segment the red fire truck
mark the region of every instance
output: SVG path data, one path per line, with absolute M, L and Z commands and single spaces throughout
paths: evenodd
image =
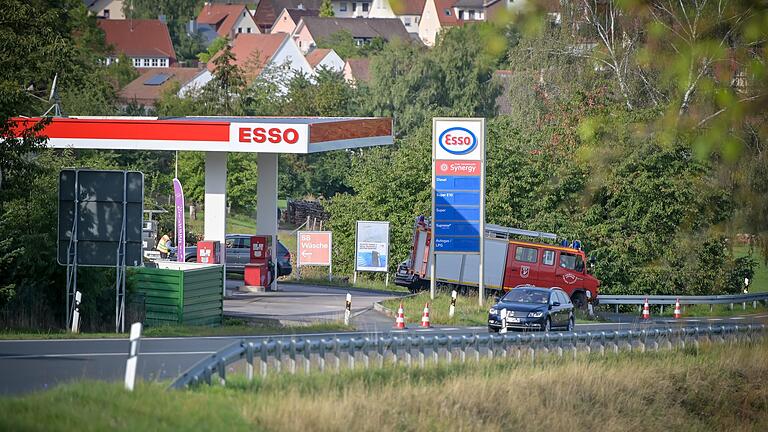
M 517 286 L 526 285 L 562 288 L 571 298 L 576 307 L 585 308 L 589 302 L 596 306 L 600 281 L 588 272 L 588 262 L 579 242 L 555 244 L 547 244 L 546 240 L 556 242 L 559 237 L 555 234 L 504 227 L 496 225 L 486 224 L 484 242 L 484 276 L 485 286 L 487 290 L 507 291 Z M 427 219 L 420 217 L 416 221 L 410 258 L 399 265 L 395 280 L 395 284 L 407 287 L 413 292 L 430 288 L 431 226 Z M 479 254 L 440 254 L 437 259 L 436 279 L 439 284 L 465 290 L 478 287 L 479 277 Z M 520 238 L 535 239 L 531 241 L 520 240 Z

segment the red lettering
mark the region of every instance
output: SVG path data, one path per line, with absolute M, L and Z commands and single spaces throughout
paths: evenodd
M 247 128 L 240 128 L 239 131 L 239 140 L 241 143 L 245 143 L 250 141 L 250 130 Z
M 281 142 L 282 138 L 280 132 L 280 130 L 276 128 L 273 128 L 269 129 L 269 142 L 273 143 L 277 143 Z
M 263 128 L 255 128 L 253 131 L 254 136 L 253 137 L 253 141 L 257 143 L 264 143 L 266 140 L 265 129 Z
M 294 129 L 290 128 L 285 130 L 283 134 L 283 140 L 289 144 L 294 144 L 298 141 L 299 137 L 299 136 L 298 132 Z M 290 138 L 289 136 L 290 133 Z

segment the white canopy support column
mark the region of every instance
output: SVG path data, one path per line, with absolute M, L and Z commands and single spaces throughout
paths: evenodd
M 277 247 L 278 221 L 277 216 L 278 154 L 274 153 L 258 153 L 258 160 L 257 210 L 257 235 L 271 236 L 271 254 L 275 267 L 275 277 L 270 288 L 272 291 L 277 290 Z
M 224 296 L 226 294 L 226 246 L 225 242 L 226 226 L 226 206 L 227 202 L 226 195 L 227 164 L 228 152 L 205 152 L 205 195 L 204 234 L 205 240 L 216 241 L 220 242 L 221 261 L 224 266 L 224 274 L 222 290 Z

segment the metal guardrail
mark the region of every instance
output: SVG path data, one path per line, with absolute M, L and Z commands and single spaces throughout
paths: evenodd
M 764 337 L 765 325 L 702 327 L 570 333 L 485 334 L 454 336 L 442 334 L 426 336 L 394 335 L 374 338 L 366 337 L 338 337 L 315 340 L 310 339 L 251 341 L 243 339 L 199 362 L 175 380 L 168 388 L 181 389 L 205 383 L 210 384 L 214 375 L 218 375 L 221 385 L 225 384 L 228 365 L 242 360 L 246 361 L 246 378 L 253 381 L 256 369 L 262 378 L 284 372 L 295 374 L 300 368 L 305 373 L 339 372 L 342 368 L 357 369 L 359 360 L 365 369 L 373 367 L 383 368 L 385 364 L 424 367 L 428 357 L 435 364 L 442 362 L 449 364 L 455 360 L 464 363 L 469 359 L 508 357 L 533 361 L 542 354 L 562 355 L 569 350 L 574 357 L 579 351 L 591 353 L 595 349 L 603 356 L 607 350 L 617 353 L 621 350 L 671 349 L 675 346 L 684 348 L 688 342 L 697 346 L 701 338 L 716 342 L 751 340 Z
M 768 292 L 762 293 L 731 295 L 691 296 L 657 295 L 599 295 L 599 305 L 615 305 L 618 313 L 618 305 L 635 305 L 642 306 L 647 299 L 649 305 L 661 305 L 662 309 L 666 305 L 674 305 L 678 299 L 681 305 L 694 305 L 701 304 L 710 305 L 710 311 L 713 305 L 720 304 L 729 304 L 732 310 L 734 304 L 742 304 L 743 309 L 746 309 L 747 303 L 752 303 L 752 307 L 756 309 L 758 301 L 768 305 Z

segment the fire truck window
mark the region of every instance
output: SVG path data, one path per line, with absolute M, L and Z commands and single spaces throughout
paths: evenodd
M 533 263 L 537 262 L 537 249 L 518 246 L 517 245 L 515 253 L 515 257 L 516 261 Z
M 576 256 L 575 271 L 579 272 L 583 272 L 585 267 L 583 258 L 579 255 Z
M 560 267 L 572 270 L 574 270 L 576 266 L 576 260 L 577 256 L 572 254 L 561 252 L 560 255 Z
M 550 265 L 548 266 L 554 265 L 555 259 L 555 251 L 549 250 L 545 250 L 543 253 L 542 263 L 545 265 Z

